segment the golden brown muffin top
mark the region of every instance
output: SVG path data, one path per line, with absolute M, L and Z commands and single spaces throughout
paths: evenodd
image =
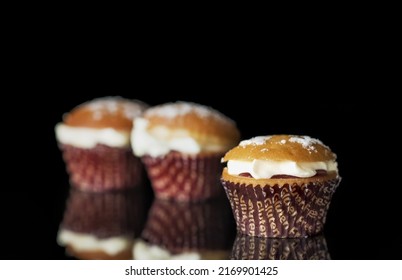
M 227 152 L 223 159 L 224 163 L 229 160 L 247 161 L 251 161 L 255 159 L 263 160 L 282 161 L 307 162 L 314 162 L 336 160 L 336 155 L 332 151 L 319 140 L 307 136 L 285 135 L 273 135 L 271 136 L 260 136 L 252 138 L 248 140 L 241 141 L 239 145 Z
M 142 115 L 142 114 L 148 106 L 143 102 L 136 100 L 130 100 L 119 97 L 105 97 L 92 100 L 75 107 L 71 112 L 64 115 L 63 118 L 64 124 L 69 126 L 91 128 L 113 128 L 117 130 L 126 130 L 128 131 L 132 129 L 133 121 L 134 118 Z
M 153 107 L 147 110 L 146 111 L 143 116 L 148 122 L 148 130 L 158 127 L 164 127 L 172 131 L 173 134 L 184 131 L 196 139 L 201 143 L 206 143 L 223 145 L 228 147 L 228 149 L 238 144 L 240 137 L 240 133 L 236 126 L 235 122 L 212 108 L 195 103 L 178 101 L 180 102 L 168 103 Z

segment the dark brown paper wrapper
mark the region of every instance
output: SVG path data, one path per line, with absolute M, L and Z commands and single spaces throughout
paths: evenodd
M 340 178 L 336 178 L 325 182 L 313 182 L 299 186 L 286 184 L 282 186 L 274 185 L 256 186 L 234 183 L 229 181 L 221 180 L 231 205 L 234 217 L 236 221 L 238 231 L 246 235 L 275 238 L 294 238 L 311 236 L 319 234 L 323 229 L 327 212 L 332 196 L 340 182 Z
M 95 193 L 84 192 L 76 189 L 71 189 L 64 214 L 63 220 L 60 227 L 77 233 L 91 234 L 99 238 L 108 238 L 118 236 L 138 237 L 145 223 L 145 217 L 146 207 L 144 204 L 144 197 L 138 190 L 128 190 L 119 192 Z
M 232 223 L 231 210 L 226 198 L 224 197 L 219 200 L 214 200 L 202 203 L 180 203 L 172 201 L 160 200 L 155 200 L 150 210 L 144 230 L 142 234 L 142 238 L 152 244 L 166 249 L 174 254 L 192 251 L 218 251 L 227 250 L 229 256 L 234 236 L 235 229 Z
M 222 155 L 188 155 L 172 152 L 162 157 L 155 157 L 146 156 L 142 157 L 156 197 L 160 199 L 170 199 L 180 201 L 199 201 L 219 196 L 223 191 L 219 181 L 222 168 L 220 161 Z
M 268 238 L 249 236 L 241 234 L 237 234 L 233 247 L 231 257 L 232 260 L 329 260 L 330 258 L 325 238 L 322 235 L 308 238 L 294 238 L 290 239 L 276 238 Z
M 141 185 L 143 169 L 140 159 L 134 156 L 130 148 L 115 148 L 104 145 L 98 145 L 91 149 L 85 149 L 79 148 L 69 145 L 60 144 L 60 147 L 63 152 L 63 157 L 66 164 L 72 185 L 82 190 L 95 192 L 99 192 L 132 188 Z

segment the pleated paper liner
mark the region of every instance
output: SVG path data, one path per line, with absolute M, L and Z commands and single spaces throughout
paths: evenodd
M 117 192 L 95 193 L 85 192 L 72 188 L 69 196 L 64 214 L 63 220 L 60 226 L 58 237 L 59 244 L 66 247 L 68 252 L 79 258 L 91 258 L 88 256 L 96 256 L 103 259 L 108 258 L 112 259 L 125 257 L 131 254 L 131 250 L 134 239 L 139 236 L 145 224 L 146 208 L 144 196 L 140 191 L 134 189 Z M 102 250 L 102 248 L 92 247 L 88 247 L 88 243 L 99 244 L 107 244 L 109 250 Z M 123 250 L 116 250 L 110 247 L 116 245 L 116 238 L 119 248 L 128 247 Z
M 135 187 L 141 185 L 143 174 L 143 168 L 140 159 L 133 155 L 131 148 L 115 148 L 99 144 L 91 149 L 85 149 L 79 148 L 69 145 L 60 144 L 59 146 L 63 153 L 63 157 L 70 177 L 70 181 L 73 186 L 85 191 L 98 192 L 121 190 Z
M 167 199 L 179 201 L 200 201 L 205 200 L 219 196 L 223 191 L 219 180 L 222 168 L 220 161 L 222 155 L 187 155 L 175 152 L 171 152 L 166 155 L 161 157 L 154 157 L 146 156 L 142 157 L 156 197 L 160 199 Z
M 235 229 L 229 204 L 224 196 L 220 199 L 201 203 L 180 203 L 172 201 L 160 200 L 155 200 L 149 213 L 146 225 L 142 234 L 142 238 L 152 245 L 155 245 L 167 250 L 172 254 L 179 254 L 185 252 L 198 252 L 205 257 L 210 258 L 219 255 L 228 258 L 233 241 Z
M 330 256 L 324 236 L 322 235 L 306 238 L 269 238 L 250 236 L 239 234 L 236 237 L 233 247 L 231 257 L 232 260 L 329 260 Z
M 280 185 L 256 185 L 241 183 L 235 183 L 228 180 L 222 179 L 222 183 L 232 207 L 233 214 L 236 221 L 238 231 L 246 235 L 275 238 L 296 238 L 316 235 L 322 232 L 325 222 L 327 211 L 329 207 L 331 199 L 340 181 L 339 176 L 332 179 L 324 180 L 307 181 L 299 185 L 295 183 L 291 185 L 287 183 Z

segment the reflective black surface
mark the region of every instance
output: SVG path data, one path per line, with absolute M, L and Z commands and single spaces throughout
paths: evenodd
M 153 199 L 148 186 L 140 186 L 131 190 L 105 193 L 96 193 L 82 192 L 71 187 L 57 238 L 58 244 L 66 249 L 66 257 L 72 257 L 82 259 L 222 259 L 228 259 L 229 257 L 236 231 L 234 222 L 228 200 L 224 196 L 203 202 L 189 203 Z
M 154 199 L 149 207 L 152 196 L 145 188 L 150 186 L 141 186 L 137 188 L 125 191 L 102 193 L 95 193 L 85 192 L 71 188 L 62 220 L 57 237 L 58 244 L 66 249 L 66 256 L 81 259 L 221 259 L 244 260 L 272 260 L 276 259 L 285 260 L 303 260 L 307 259 L 326 260 L 331 259 L 329 253 L 324 235 L 307 238 L 295 239 L 283 239 L 252 237 L 237 233 L 230 206 L 225 196 L 202 202 L 188 203 Z
M 225 196 L 204 202 L 186 203 L 154 199 L 149 183 L 133 190 L 108 193 L 93 193 L 83 192 L 70 187 L 63 216 L 60 225 L 57 236 L 59 251 L 58 258 L 99 259 L 213 259 L 248 260 L 315 260 L 348 259 L 353 255 L 360 256 L 363 252 L 367 252 L 366 257 L 375 255 L 384 243 L 377 244 L 378 247 L 366 247 L 362 250 L 358 249 L 370 244 L 365 236 L 358 238 L 344 238 L 344 233 L 339 230 L 325 231 L 326 237 L 324 234 L 307 238 L 283 239 L 252 237 L 237 233 L 229 202 Z M 62 237 L 66 231 L 73 232 L 74 238 L 66 241 Z M 400 251 L 396 250 L 384 258 L 398 258 Z M 333 217 L 329 216 L 329 224 L 326 229 L 330 228 Z
M 324 236 L 322 235 L 306 238 L 291 238 L 287 239 L 271 238 L 254 237 L 241 234 L 238 233 L 232 248 L 232 252 L 230 258 L 233 260 L 329 260 L 331 259 Z

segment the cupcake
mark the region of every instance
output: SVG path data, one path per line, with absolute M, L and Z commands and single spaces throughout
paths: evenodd
M 322 235 L 306 238 L 269 238 L 243 235 L 239 233 L 236 237 L 231 254 L 230 259 L 235 260 L 331 260 L 324 235 Z
M 163 200 L 155 200 L 148 215 L 147 221 L 141 236 L 142 240 L 137 241 L 135 245 L 133 254 L 135 259 L 228 259 L 234 238 L 234 226 L 232 218 L 230 206 L 226 198 L 213 200 L 201 203 L 187 203 Z
M 57 139 L 65 161 L 72 185 L 83 190 L 98 192 L 112 190 L 118 190 L 136 186 L 141 182 L 142 168 L 141 161 L 133 155 L 130 143 L 130 135 L 133 123 L 133 119 L 141 115 L 146 108 L 145 104 L 139 101 L 127 100 L 120 97 L 104 97 L 84 103 L 63 116 L 63 122 L 56 125 L 55 131 Z
M 144 225 L 145 221 L 146 208 L 144 202 L 144 196 L 136 190 L 127 190 L 118 192 L 96 193 L 85 192 L 75 189 L 71 189 L 63 219 L 58 234 L 58 244 L 65 247 L 68 254 L 80 259 L 132 259 L 132 248 L 135 238 L 139 237 Z
M 335 154 L 319 140 L 305 136 L 283 135 L 276 135 L 272 136 L 261 136 L 240 142 L 238 146 L 227 152 L 221 161 L 228 162 L 222 173 L 222 183 L 230 202 L 237 226 L 238 231 L 246 235 L 275 238 L 300 237 L 312 236 L 322 232 L 332 196 L 340 182 Z
M 135 155 L 141 157 L 144 163 L 156 197 L 162 199 L 169 199 L 185 201 L 203 200 L 218 196 L 222 189 L 219 183 L 219 179 L 221 171 L 220 159 L 224 153 L 237 144 L 239 140 L 239 132 L 234 122 L 212 108 L 188 102 L 176 102 L 158 106 L 148 109 L 141 118 L 135 118 L 132 135 L 132 147 Z

